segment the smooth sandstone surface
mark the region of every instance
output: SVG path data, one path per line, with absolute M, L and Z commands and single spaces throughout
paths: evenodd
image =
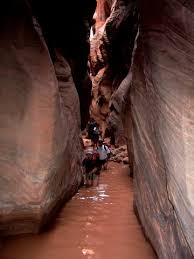
M 62 54 L 66 59 L 70 66 L 74 82 L 80 98 L 81 119 L 82 129 L 84 129 L 89 119 L 89 107 L 91 99 L 91 81 L 87 73 L 88 69 L 87 65 L 90 46 L 89 44 L 90 28 L 92 24 L 92 19 L 96 6 L 96 0 L 72 1 L 56 0 L 58 1 L 50 1 L 28 0 L 33 10 L 33 15 L 35 15 L 40 25 L 53 62 L 55 61 L 55 48 L 60 49 Z
M 52 216 L 56 208 L 76 191 L 80 182 L 81 147 L 79 137 L 80 120 L 79 111 L 79 101 L 67 62 L 63 59 L 58 58 L 55 63 L 55 70 L 51 60 L 48 50 L 37 26 L 33 23 L 29 9 L 21 0 L 20 4 L 13 2 L 5 7 L 4 14 L 0 16 L 0 33 L 1 37 L 0 46 L 0 140 L 0 235 L 6 235 L 39 231 L 41 226 L 45 224 Z
M 180 1 L 176 0 L 168 1 L 164 0 L 154 1 L 150 0 L 146 2 L 142 0 L 140 6 L 140 13 L 141 17 L 139 31 L 133 56 L 132 67 L 128 76 L 120 86 L 126 88 L 120 91 L 121 97 L 123 91 L 128 94 L 125 98 L 125 128 L 130 128 L 132 114 L 132 139 L 134 151 L 134 164 L 135 205 L 146 234 L 151 241 L 160 259 L 168 258 L 185 259 L 193 258 L 194 254 L 194 179 L 193 175 L 194 163 L 194 105 L 194 6 L 192 1 Z

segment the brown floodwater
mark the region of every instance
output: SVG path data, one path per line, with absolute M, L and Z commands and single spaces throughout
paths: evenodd
M 133 187 L 132 182 L 128 175 L 128 167 L 114 163 L 110 163 L 108 170 L 102 173 L 99 187 L 83 188 L 75 195 L 71 201 L 66 204 L 60 212 L 53 227 L 46 232 L 39 235 L 30 235 L 7 240 L 3 242 L 0 252 L 0 259 L 93 259 L 149 259 L 156 258 L 150 245 L 146 240 L 143 234 L 140 226 L 133 211 Z

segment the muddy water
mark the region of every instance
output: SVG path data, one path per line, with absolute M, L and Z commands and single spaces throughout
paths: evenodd
M 132 183 L 127 174 L 128 168 L 111 162 L 108 170 L 102 174 L 101 181 L 99 187 L 87 188 L 82 188 L 79 192 L 62 210 L 59 215 L 53 228 L 47 232 L 36 236 L 26 236 L 4 242 L 0 254 L 0 259 L 79 259 L 83 258 L 88 259 L 150 259 L 155 258 L 154 254 L 149 244 L 145 239 L 141 231 L 141 228 L 133 212 L 133 188 Z

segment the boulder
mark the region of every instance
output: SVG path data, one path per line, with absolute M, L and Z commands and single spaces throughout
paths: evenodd
M 111 152 L 111 156 L 110 161 L 112 161 L 120 163 L 122 162 L 126 164 L 129 164 L 128 152 L 127 147 L 126 145 L 122 146 L 121 146 L 117 148 L 112 149 Z

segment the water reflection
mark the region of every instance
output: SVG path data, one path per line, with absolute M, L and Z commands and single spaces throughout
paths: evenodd
M 94 255 L 95 254 L 93 250 L 92 249 L 88 249 L 84 248 L 83 250 L 82 248 L 82 254 L 85 255 Z
M 38 235 L 21 238 L 4 243 L 4 249 L 0 251 L 0 258 L 3 259 L 68 259 L 127 259 L 131 258 L 136 259 L 151 259 L 155 258 L 149 245 L 145 240 L 133 211 L 133 194 L 132 183 L 129 178 L 127 168 L 124 172 L 120 165 L 112 164 L 106 173 L 102 173 L 101 181 L 100 185 L 89 188 L 82 187 L 71 201 L 66 204 L 58 216 L 55 227 L 48 232 Z
M 73 198 L 75 199 L 84 200 L 88 200 L 96 202 L 100 201 L 104 201 L 106 197 L 107 198 L 111 196 L 107 194 L 107 190 L 108 186 L 107 184 L 100 184 L 99 186 L 95 187 L 90 187 L 90 188 L 86 190 L 88 191 L 84 191 L 82 190 L 86 187 L 83 187 L 79 193 Z

